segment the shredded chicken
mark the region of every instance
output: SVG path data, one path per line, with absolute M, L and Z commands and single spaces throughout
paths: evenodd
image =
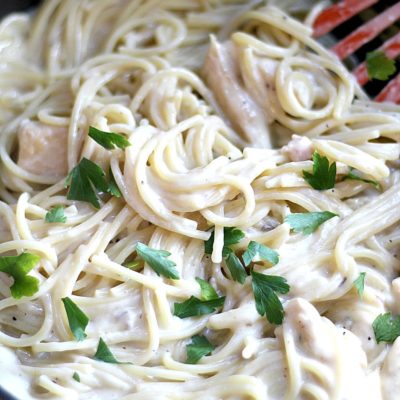
M 230 42 L 220 44 L 212 36 L 210 45 L 203 68 L 203 74 L 208 85 L 213 92 L 219 104 L 229 120 L 233 127 L 239 131 L 250 145 L 258 147 L 271 147 L 267 117 L 263 110 L 246 90 L 241 83 L 237 64 L 234 44 Z
M 376 400 L 380 398 L 368 387 L 367 370 L 367 358 L 361 346 L 360 340 L 350 331 L 338 328 L 328 319 L 320 316 L 317 310 L 308 302 L 302 299 L 293 299 L 288 302 L 285 308 L 285 319 L 282 327 L 285 343 L 291 345 L 291 351 L 296 348 L 297 356 L 291 354 L 292 360 L 298 360 L 300 369 L 290 373 L 293 377 L 299 373 L 303 373 L 303 381 L 298 377 L 294 378 L 305 383 L 292 394 L 297 400 L 309 398 L 310 391 L 314 384 L 324 389 L 324 398 L 337 399 L 361 399 Z M 276 332 L 279 338 L 281 334 L 280 327 Z
M 67 142 L 68 132 L 67 128 L 48 125 L 43 123 L 26 120 L 21 123 L 18 135 L 19 146 L 18 161 L 18 165 L 28 171 L 35 174 L 44 176 L 61 178 L 66 175 L 68 171 L 67 156 Z
M 313 152 L 313 148 L 311 140 L 308 137 L 296 135 L 293 135 L 291 141 L 287 145 L 282 148 L 283 153 L 287 154 L 291 161 L 305 161 L 311 158 Z

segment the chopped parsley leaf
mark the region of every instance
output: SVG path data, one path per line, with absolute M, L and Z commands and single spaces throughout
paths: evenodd
M 62 299 L 67 316 L 69 324 L 70 329 L 73 335 L 77 341 L 83 341 L 87 336 L 85 330 L 88 324 L 89 320 L 88 316 L 69 298 L 67 297 Z
M 115 197 L 120 198 L 122 195 L 119 188 L 116 183 L 111 167 L 110 166 L 109 173 L 109 186 L 108 191 L 111 195 Z
M 128 362 L 119 362 L 114 356 L 102 338 L 100 338 L 96 352 L 94 356 L 94 359 L 100 361 L 108 363 L 117 364 L 132 364 Z
M 121 149 L 125 149 L 127 147 L 131 145 L 131 144 L 123 135 L 111 132 L 105 132 L 98 129 L 90 125 L 88 135 L 99 144 L 106 149 L 111 150 L 117 147 Z
M 218 298 L 218 295 L 213 287 L 206 281 L 200 278 L 196 278 L 196 280 L 200 287 L 201 291 L 201 300 L 210 300 Z
M 80 377 L 78 373 L 76 372 L 75 371 L 72 377 L 75 381 L 80 382 Z
M 269 322 L 275 324 L 282 324 L 284 313 L 282 303 L 276 293 L 284 294 L 289 293 L 290 287 L 284 277 L 267 275 L 253 271 L 251 272 L 252 278 L 252 284 L 253 292 L 256 303 L 257 312 L 262 316 L 266 315 Z
M 65 215 L 64 214 L 64 207 L 62 206 L 57 206 L 53 208 L 48 212 L 47 211 L 45 218 L 45 222 L 50 223 L 65 223 L 67 219 Z
M 219 297 L 214 299 L 208 300 L 202 300 L 192 296 L 189 299 L 181 303 L 174 303 L 174 307 L 173 314 L 181 318 L 185 318 L 193 316 L 198 316 L 213 313 L 217 308 L 222 307 L 225 301 L 225 297 Z
M 241 239 L 245 236 L 244 232 L 237 228 L 233 227 L 224 227 L 224 241 L 223 256 L 227 256 L 229 252 L 229 246 L 239 243 Z M 205 248 L 205 254 L 212 254 L 214 241 L 214 230 L 209 239 L 204 242 Z
M 279 254 L 274 250 L 266 246 L 254 241 L 250 241 L 248 247 L 242 256 L 243 260 L 245 266 L 248 266 L 255 258 L 259 258 L 263 260 L 268 261 L 270 264 L 275 265 L 279 262 Z
M 192 342 L 186 346 L 187 357 L 186 364 L 195 364 L 204 356 L 210 355 L 215 348 L 215 346 L 211 344 L 205 336 L 197 335 L 192 337 Z
M 303 176 L 306 181 L 310 184 L 310 186 L 317 190 L 325 190 L 333 188 L 335 186 L 336 176 L 336 162 L 329 164 L 329 159 L 321 155 L 317 152 L 313 152 L 313 173 L 303 170 Z
M 328 220 L 338 215 L 334 213 L 327 211 L 321 212 L 295 213 L 290 214 L 285 218 L 285 222 L 289 223 L 290 227 L 296 232 L 300 232 L 306 235 L 313 233 L 319 226 Z
M 135 260 L 124 263 L 123 266 L 129 269 L 134 271 L 138 271 L 142 269 L 144 265 L 144 264 L 143 260 L 137 259 L 135 259 Z
M 362 297 L 364 290 L 365 281 L 366 273 L 364 272 L 363 271 L 353 283 L 360 297 Z
M 393 343 L 396 339 L 396 338 L 400 336 L 400 316 L 395 317 L 389 312 L 379 315 L 373 322 L 373 328 L 376 340 L 378 344 L 381 342 Z
M 357 171 L 353 168 L 350 168 L 350 170 L 348 174 L 343 177 L 343 181 L 346 180 L 355 180 L 360 181 L 371 184 L 377 189 L 381 188 L 380 187 L 380 185 L 377 181 L 363 178 L 354 172 L 355 171 Z
M 170 252 L 163 250 L 159 250 L 153 249 L 139 242 L 138 242 L 136 246 L 136 251 L 139 256 L 155 271 L 157 275 L 162 275 L 168 278 L 177 280 L 180 279 L 179 274 L 175 267 L 176 263 L 166 258 L 172 254 Z
M 389 79 L 389 78 L 396 70 L 396 66 L 394 60 L 387 57 L 385 53 L 381 51 L 375 51 L 367 53 L 366 58 L 366 63 L 368 75 L 370 79 L 375 79 L 384 81 Z
M 33 296 L 39 289 L 39 280 L 36 278 L 27 274 L 38 264 L 41 258 L 37 255 L 25 252 L 17 256 L 4 256 L 0 257 L 0 271 L 10 275 L 14 280 L 14 281 L 10 288 L 11 294 L 13 298 L 19 299 L 25 296 Z
M 226 258 L 225 257 L 225 262 L 229 270 L 233 280 L 238 282 L 242 284 L 244 283 L 247 276 L 247 273 L 242 263 L 238 257 L 237 257 L 233 251 L 230 251 Z
M 106 180 L 104 172 L 101 167 L 86 158 L 83 158 L 78 165 L 73 168 L 66 179 L 66 185 L 69 189 L 66 199 L 83 201 L 91 203 L 95 208 L 99 209 L 100 207 L 98 196 L 99 192 L 105 193 L 109 191 L 109 186 Z

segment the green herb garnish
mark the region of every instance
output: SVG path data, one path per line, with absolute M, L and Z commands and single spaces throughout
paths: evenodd
M 195 364 L 204 356 L 209 356 L 216 347 L 210 343 L 205 336 L 196 335 L 192 337 L 192 342 L 186 346 L 187 358 L 186 363 L 191 364 Z
M 319 226 L 328 220 L 338 215 L 334 213 L 327 211 L 321 212 L 295 213 L 289 215 L 285 218 L 285 222 L 289 223 L 290 227 L 296 232 L 300 232 L 306 235 L 313 233 Z
M 83 341 L 87 336 L 85 330 L 88 324 L 89 320 L 88 316 L 69 298 L 67 297 L 62 299 L 67 316 L 71 332 L 77 341 Z
M 377 181 L 363 178 L 355 173 L 354 171 L 357 171 L 353 168 L 350 168 L 350 170 L 348 174 L 343 177 L 343 181 L 346 180 L 355 180 L 371 184 L 377 189 L 381 188 L 380 187 L 380 185 Z
M 252 280 L 252 284 L 253 292 L 256 303 L 257 312 L 262 316 L 266 315 L 268 321 L 274 324 L 282 324 L 284 313 L 282 304 L 276 293 L 285 294 L 289 292 L 290 288 L 285 278 L 277 276 L 266 275 L 253 271 L 251 272 Z
M 208 300 L 202 300 L 192 296 L 189 299 L 181 303 L 174 303 L 174 307 L 173 314 L 181 318 L 185 318 L 193 316 L 198 316 L 208 314 L 215 312 L 217 308 L 222 307 L 225 301 L 225 297 L 219 297 L 214 299 Z
M 135 259 L 135 260 L 124 263 L 123 266 L 129 269 L 134 271 L 138 271 L 143 268 L 144 264 L 143 260 L 139 259 Z
M 275 265 L 279 262 L 279 254 L 274 250 L 266 246 L 254 241 L 250 241 L 248 247 L 242 256 L 243 260 L 245 266 L 248 266 L 255 258 L 259 258 L 263 260 L 268 261 L 270 264 Z
M 76 372 L 75 371 L 72 377 L 75 381 L 80 382 L 80 377 L 78 373 Z
M 137 253 L 158 275 L 162 275 L 168 278 L 178 280 L 176 279 L 180 279 L 179 274 L 175 267 L 176 263 L 166 258 L 172 254 L 170 252 L 163 250 L 156 250 L 149 247 L 139 242 L 137 242 L 136 249 Z
M 45 220 L 48 223 L 65 223 L 67 219 L 64 213 L 64 207 L 62 206 L 56 206 L 46 213 Z
M 27 274 L 38 264 L 41 258 L 37 255 L 25 252 L 17 256 L 4 256 L 0 257 L 0 271 L 10 275 L 14 280 L 14 281 L 10 288 L 11 294 L 13 298 L 19 299 L 25 296 L 33 296 L 39 289 L 39 280 L 36 278 Z
M 106 179 L 105 174 L 101 167 L 86 158 L 83 158 L 78 165 L 71 170 L 66 180 L 66 185 L 69 189 L 66 199 L 83 201 L 91 203 L 95 208 L 99 209 L 100 207 L 98 195 L 101 192 L 105 193 L 109 191 L 109 186 Z
M 229 254 L 229 246 L 239 243 L 241 239 L 245 236 L 244 232 L 237 228 L 233 227 L 224 227 L 224 240 L 223 255 L 226 256 Z M 204 243 L 205 247 L 205 254 L 212 254 L 214 241 L 214 230 L 209 239 Z
M 108 191 L 111 195 L 115 197 L 120 198 L 122 195 L 116 183 L 111 167 L 109 169 L 109 186 Z
M 366 58 L 366 64 L 368 75 L 370 79 L 375 79 L 384 81 L 389 79 L 389 78 L 396 70 L 396 66 L 394 60 L 387 57 L 385 53 L 381 51 L 375 51 L 367 53 Z
M 400 336 L 400 316 L 395 317 L 394 318 L 390 312 L 384 313 L 386 314 L 381 314 L 374 320 L 373 324 L 373 328 L 376 340 L 378 344 L 381 342 L 393 343 L 396 339 L 396 338 Z
M 225 262 L 229 270 L 233 280 L 238 282 L 242 284 L 244 283 L 247 276 L 247 273 L 242 263 L 238 257 L 237 257 L 233 251 L 232 252 L 231 250 L 225 259 Z
M 196 280 L 200 287 L 201 291 L 201 300 L 210 300 L 218 298 L 218 295 L 213 287 L 206 281 L 200 278 L 196 278 Z
M 366 273 L 364 272 L 363 271 L 353 283 L 360 297 L 362 297 L 363 293 L 364 293 L 364 289 Z
M 127 147 L 131 145 L 131 144 L 123 135 L 111 132 L 105 132 L 98 129 L 90 125 L 88 135 L 99 144 L 106 149 L 111 150 L 117 147 L 121 149 L 125 149 Z
M 336 162 L 329 164 L 329 159 L 321 155 L 317 152 L 313 152 L 313 173 L 303 170 L 303 177 L 314 189 L 319 190 L 325 190 L 333 188 L 335 186 L 336 176 Z
M 117 364 L 129 364 L 117 361 L 113 354 L 111 352 L 107 345 L 102 338 L 100 338 L 98 344 L 98 345 L 94 358 L 96 360 L 108 363 Z

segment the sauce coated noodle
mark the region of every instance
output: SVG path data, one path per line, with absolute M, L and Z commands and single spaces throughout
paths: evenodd
M 371 102 L 344 66 L 312 37 L 313 9 L 303 24 L 273 6 L 257 1 L 225 0 L 118 0 L 46 0 L 35 15 L 10 15 L 0 24 L 0 257 L 28 252 L 40 256 L 40 263 L 29 273 L 41 282 L 35 295 L 16 299 L 10 295 L 11 277 L 0 272 L 0 383 L 21 399 L 61 398 L 72 399 L 238 399 L 393 400 L 398 397 L 400 342 L 377 345 L 371 323 L 383 312 L 400 313 L 399 249 L 400 187 L 399 155 L 400 117 L 398 106 Z M 236 227 L 246 234 L 234 249 L 240 256 L 251 240 L 269 247 L 279 253 L 279 262 L 273 266 L 263 261 L 252 265 L 256 271 L 285 278 L 291 290 L 280 296 L 285 314 L 282 325 L 274 325 L 257 312 L 250 277 L 242 284 L 232 279 L 223 254 L 225 228 Z M 102 195 L 99 210 L 84 202 L 66 199 L 65 176 L 84 156 L 107 172 L 111 170 L 122 197 Z M 173 314 L 174 303 L 201 296 L 196 277 L 208 281 L 225 300 L 223 307 L 209 314 L 181 319 Z M 146 263 L 136 271 L 123 265 L 135 257 L 136 242 L 170 252 L 180 279 L 161 277 Z M 336 185 L 328 190 L 316 190 L 304 179 L 303 170 L 311 171 L 313 151 L 337 164 Z M 324 211 L 337 214 L 308 235 L 292 230 L 287 218 L 292 214 Z M 74 340 L 61 299 L 69 296 L 89 318 L 84 341 Z M 88 136 L 89 126 L 124 135 L 132 144 L 125 149 L 106 150 Z M 196 364 L 186 363 L 187 346 L 195 335 L 204 335 L 215 348 Z M 107 363 L 93 359 L 100 336 L 121 364 Z M 54 206 L 65 206 L 65 224 L 45 222 L 46 213 Z M 360 296 L 352 283 L 365 272 L 365 292 Z M 210 255 L 203 252 L 214 226 L 214 244 Z M 364 180 L 342 179 L 355 169 Z

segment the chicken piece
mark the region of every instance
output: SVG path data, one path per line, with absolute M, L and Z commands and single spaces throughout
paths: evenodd
M 68 172 L 67 155 L 67 150 L 68 130 L 64 127 L 53 126 L 38 122 L 27 120 L 21 123 L 18 134 L 19 149 L 17 165 L 34 174 L 48 177 L 61 178 L 65 176 Z
M 0 345 L 0 368 L 1 372 L 0 377 L 0 387 L 8 391 L 18 398 L 28 400 L 33 400 L 34 398 L 29 394 L 32 383 L 32 377 L 22 369 L 20 362 L 12 349 L 8 348 L 1 344 Z
M 367 372 L 367 360 L 358 338 L 349 331 L 337 327 L 325 317 L 321 317 L 316 309 L 308 301 L 301 299 L 293 299 L 288 302 L 285 308 L 285 319 L 282 327 L 277 329 L 276 333 L 278 338 L 282 335 L 282 341 L 285 345 L 287 355 L 289 374 L 291 381 L 285 398 L 290 400 L 317 399 L 356 400 L 361 399 L 378 400 L 380 397 L 374 397 L 378 391 L 370 381 Z M 318 392 L 318 396 L 313 395 Z
M 219 104 L 234 128 L 240 132 L 249 145 L 257 147 L 271 147 L 270 137 L 267 118 L 264 112 L 242 85 L 240 79 L 239 69 L 237 63 L 234 44 L 230 42 L 220 44 L 212 36 L 210 45 L 203 68 L 203 74 L 206 82 L 214 94 Z
M 291 161 L 305 161 L 311 159 L 312 154 L 313 152 L 313 148 L 311 140 L 308 137 L 296 135 L 292 135 L 292 138 L 288 144 L 282 148 L 282 152 L 288 156 Z

